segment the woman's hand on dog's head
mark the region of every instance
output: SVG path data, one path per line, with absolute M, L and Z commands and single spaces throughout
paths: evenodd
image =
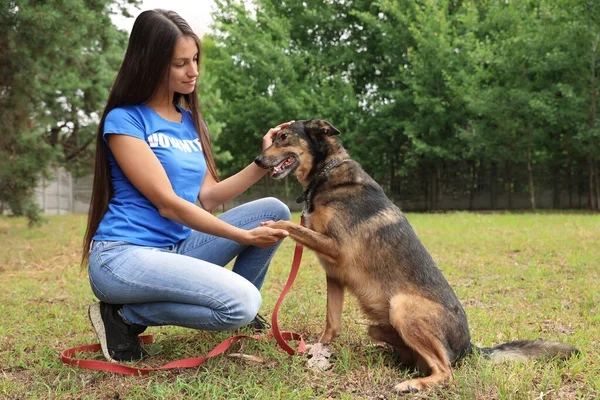
M 282 129 L 290 125 L 296 121 L 292 120 L 278 125 L 267 132 L 263 138 L 262 145 L 262 149 L 263 151 L 272 145 L 274 139 L 278 132 Z

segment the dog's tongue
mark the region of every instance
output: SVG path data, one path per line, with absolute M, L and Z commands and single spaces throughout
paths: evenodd
M 281 171 L 285 162 L 285 160 L 279 164 L 271 169 L 271 176 L 273 176 L 277 173 Z
M 277 166 L 273 167 L 270 173 L 271 176 L 273 176 L 277 173 L 281 171 L 285 166 L 289 165 L 291 161 L 290 158 L 291 157 L 288 157 L 278 164 Z

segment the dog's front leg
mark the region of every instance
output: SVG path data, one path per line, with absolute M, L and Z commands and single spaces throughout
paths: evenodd
M 304 246 L 324 257 L 329 261 L 337 265 L 340 253 L 338 242 L 326 235 L 312 230 L 297 224 L 287 221 L 281 220 L 281 221 L 265 223 L 264 225 L 278 229 L 283 229 L 288 231 L 292 239 Z
M 322 343 L 329 343 L 341 332 L 341 321 L 343 309 L 344 295 L 344 286 L 337 280 L 327 276 L 327 299 L 326 322 L 326 327 L 324 332 L 319 340 Z

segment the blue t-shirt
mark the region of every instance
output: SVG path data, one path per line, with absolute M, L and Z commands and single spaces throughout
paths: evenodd
M 164 168 L 175 193 L 180 197 L 194 204 L 206 173 L 206 164 L 200 143 L 189 111 L 178 108 L 182 115 L 182 123 L 167 121 L 146 105 L 116 107 L 107 114 L 104 124 L 104 142 L 107 134 L 122 134 L 142 139 L 148 144 Z M 163 217 L 159 214 L 158 210 L 142 193 L 138 191 L 124 174 L 107 145 L 109 166 L 114 195 L 109 204 L 108 209 L 100 223 L 93 240 L 125 241 L 134 244 L 161 247 L 172 245 L 189 236 L 191 230 L 181 224 Z

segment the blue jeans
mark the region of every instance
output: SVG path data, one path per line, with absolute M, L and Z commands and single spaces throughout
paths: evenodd
M 92 291 L 103 302 L 114 304 L 123 304 L 122 315 L 126 322 L 147 326 L 174 325 L 204 330 L 229 330 L 241 327 L 252 321 L 260 308 L 262 300 L 259 290 L 263 283 L 270 262 L 279 244 L 268 248 L 243 245 L 231 240 L 192 230 L 189 237 L 172 246 L 159 248 L 134 245 L 126 242 L 110 241 L 93 241 L 88 268 Z M 264 198 L 240 206 L 223 213 L 219 218 L 237 227 L 249 230 L 259 226 L 262 221 L 290 219 L 290 211 L 286 205 L 274 198 Z M 236 257 L 232 270 L 222 268 Z

